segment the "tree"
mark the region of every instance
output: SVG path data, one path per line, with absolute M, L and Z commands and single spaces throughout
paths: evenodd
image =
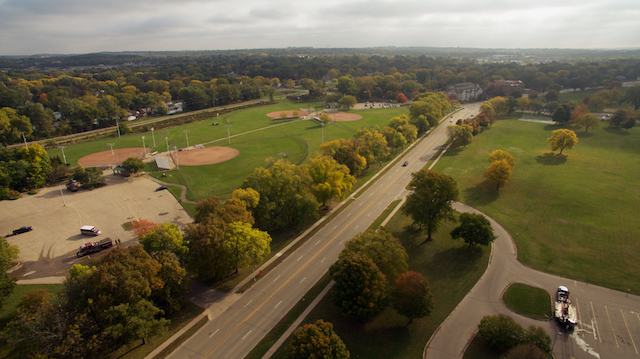
M 578 141 L 578 137 L 573 131 L 566 129 L 560 129 L 558 130 L 554 130 L 551 137 L 547 139 L 551 146 L 551 150 L 554 151 L 560 148 L 560 155 L 565 148 L 572 149 L 576 145 Z
M 620 109 L 619 109 L 615 111 L 611 117 L 610 121 L 610 125 L 613 126 L 619 127 L 624 123 L 630 118 L 630 115 L 628 111 Z
M 535 100 L 538 96 L 538 92 L 534 90 L 531 90 L 529 93 L 528 98 L 532 99 L 530 100 Z
M 506 350 L 514 347 L 522 342 L 524 338 L 524 330 L 513 318 L 503 315 L 496 315 L 494 316 L 484 316 L 481 321 L 478 327 L 478 332 L 484 341 L 490 346 L 497 349 Z
M 622 124 L 622 128 L 624 128 L 626 133 L 627 132 L 629 128 L 630 129 L 634 127 L 636 125 L 637 121 L 635 118 L 631 118 Z
M 491 224 L 487 218 L 481 214 L 467 213 L 462 213 L 459 218 L 460 225 L 450 232 L 452 239 L 457 239 L 462 238 L 470 247 L 478 245 L 488 245 L 496 239 Z
M 396 102 L 402 104 L 403 104 L 409 101 L 408 100 L 406 96 L 402 93 L 399 93 L 396 97 Z
M 270 252 L 271 236 L 266 232 L 251 228 L 251 225 L 243 222 L 234 222 L 229 224 L 222 246 L 229 255 L 233 258 L 233 262 L 237 273 L 239 267 L 243 268 L 251 265 L 252 267 L 261 262 Z
M 136 157 L 128 157 L 122 164 L 122 166 L 126 169 L 132 174 L 136 174 L 146 167 L 145 166 L 144 162 L 140 159 Z
M 73 169 L 73 179 L 81 183 L 83 188 L 92 189 L 105 182 L 104 177 L 102 173 L 98 168 L 92 167 L 86 169 L 80 165 L 79 165 Z
M 523 342 L 526 343 L 530 343 L 536 346 L 541 350 L 546 353 L 550 353 L 552 349 L 552 344 L 550 336 L 546 332 L 543 328 L 538 326 L 531 325 L 525 330 Z
M 131 226 L 139 242 L 143 236 L 151 231 L 156 227 L 160 225 L 160 223 L 154 222 L 144 219 L 138 219 L 131 222 Z
M 631 104 L 633 104 L 632 105 L 636 111 L 640 108 L 640 85 L 635 85 L 635 86 L 627 88 L 622 99 L 622 102 L 627 102 Z
M 153 256 L 162 251 L 175 254 L 179 258 L 186 261 L 186 256 L 189 250 L 184 241 L 183 236 L 176 224 L 172 223 L 164 223 L 155 227 L 150 231 L 141 237 L 140 242 L 146 252 Z
M 408 256 L 405 249 L 397 238 L 396 238 L 387 230 L 383 226 L 378 231 L 368 230 L 357 235 L 347 242 L 342 252 L 340 253 L 339 258 L 343 258 L 349 253 L 364 254 L 373 261 L 380 270 L 387 278 L 391 282 L 395 281 L 401 274 L 407 271 L 408 265 L 407 266 Z
M 342 139 L 330 141 L 319 146 L 322 153 L 332 157 L 339 163 L 347 166 L 353 176 L 358 176 L 367 165 L 367 161 L 365 157 L 361 155 L 361 142 L 355 139 Z
M 521 344 L 509 349 L 509 351 L 499 358 L 503 359 L 547 359 L 549 355 L 535 345 L 531 343 L 524 343 L 526 344 Z
M 552 120 L 557 123 L 560 124 L 564 123 L 567 115 L 564 107 L 557 107 L 553 112 L 551 116 Z
M 357 102 L 357 100 L 354 96 L 349 95 L 342 97 L 338 102 L 341 108 L 346 108 L 347 110 L 354 106 Z
M 0 310 L 2 309 L 4 302 L 11 294 L 16 284 L 16 278 L 11 278 L 7 272 L 12 266 L 11 260 L 16 259 L 19 253 L 19 248 L 16 246 L 8 243 L 4 237 L 0 237 Z
M 156 307 L 149 301 L 143 299 L 134 304 L 124 303 L 111 307 L 105 311 L 105 318 L 108 324 L 104 331 L 114 339 L 127 343 L 136 340 L 142 339 L 143 344 L 146 344 L 146 340 L 150 335 L 160 334 L 165 331 L 170 321 L 163 318 L 155 319 L 160 314 L 165 313 Z
M 425 278 L 418 272 L 411 271 L 402 274 L 399 278 L 395 280 L 395 286 L 391 294 L 391 306 L 400 314 L 409 318 L 409 324 L 415 319 L 424 317 L 430 314 L 432 307 L 433 309 L 432 296 L 430 289 L 429 284 Z
M 319 117 L 320 121 L 324 124 L 328 124 L 332 122 L 332 119 L 330 115 L 326 113 L 322 113 Z
M 471 143 L 473 139 L 473 129 L 469 124 L 464 124 L 460 126 L 456 125 L 451 125 L 447 126 L 447 130 L 450 136 L 453 146 L 465 146 Z
M 572 125 L 585 128 L 585 132 L 588 132 L 589 127 L 590 128 L 598 128 L 600 124 L 600 120 L 594 115 L 590 113 L 585 113 L 578 116 L 574 119 L 572 121 Z
M 517 98 L 519 110 L 520 109 L 521 109 L 523 115 L 525 109 L 526 111 L 529 107 L 531 101 L 530 98 L 524 97 L 521 97 Z
M 557 91 L 555 90 L 550 90 L 544 95 L 545 99 L 549 102 L 557 101 L 559 97 L 559 95 Z
M 363 254 L 348 253 L 345 257 L 341 258 L 330 267 L 330 274 L 335 282 L 333 289 L 334 293 L 333 301 L 339 307 L 344 314 L 351 315 L 360 319 L 374 316 L 380 313 L 387 305 L 386 283 L 385 276 L 380 271 L 373 261 Z
M 307 169 L 309 174 L 313 181 L 312 190 L 317 200 L 326 206 L 326 202 L 334 198 L 339 199 L 343 199 L 346 194 L 356 182 L 355 178 L 351 175 L 348 167 L 335 161 L 332 157 L 320 154 L 318 154 L 310 160 Z
M 346 359 L 350 358 L 350 354 L 340 337 L 333 331 L 333 324 L 319 320 L 312 324 L 307 324 L 302 327 L 297 328 L 292 335 L 292 339 L 286 348 L 286 358 L 291 359 L 325 358 L 328 359 Z
M 494 162 L 494 161 L 503 159 L 507 161 L 512 168 L 516 165 L 516 161 L 514 157 L 508 152 L 503 150 L 498 149 L 490 153 L 488 157 L 489 162 Z
M 408 196 L 405 204 L 402 209 L 404 213 L 412 217 L 414 224 L 419 224 L 422 231 L 424 225 L 427 232 L 427 237 L 426 242 L 432 240 L 432 233 L 435 232 L 443 220 L 448 221 L 455 221 L 454 212 L 452 205 L 453 202 L 458 200 L 458 190 L 455 180 L 449 176 L 425 169 L 423 169 L 412 174 L 412 179 L 409 184 L 408 188 L 412 193 Z
M 493 162 L 486 169 L 483 175 L 491 183 L 497 185 L 496 189 L 499 190 L 500 186 L 506 185 L 509 181 L 513 171 L 513 168 L 506 159 L 501 159 Z

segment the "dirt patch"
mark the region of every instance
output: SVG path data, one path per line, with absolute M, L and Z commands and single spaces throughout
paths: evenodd
M 290 117 L 293 116 L 293 112 L 296 110 L 288 110 L 284 111 L 281 111 L 271 112 L 267 114 L 267 116 L 273 118 L 277 118 L 282 117 L 281 115 L 282 113 L 286 113 L 286 117 Z M 302 116 L 306 116 L 308 113 L 304 111 L 298 111 L 301 117 Z
M 179 151 L 177 157 L 173 154 L 172 154 L 174 161 L 178 163 L 181 166 L 197 166 L 221 163 L 234 158 L 239 155 L 239 151 L 233 148 L 218 146 L 214 146 L 205 148 Z
M 88 155 L 83 157 L 78 160 L 78 164 L 84 167 L 90 167 L 97 166 L 121 164 L 125 160 L 130 157 L 136 157 L 143 159 L 145 156 L 143 148 L 122 148 L 118 149 L 114 148 L 112 156 L 111 150 L 104 151 Z M 114 164 L 114 158 L 117 163 Z M 149 149 L 147 149 L 148 154 Z
M 331 119 L 337 122 L 342 122 L 355 121 L 359 120 L 363 118 L 363 116 L 356 114 L 349 113 L 343 112 L 337 112 L 335 113 L 328 113 L 331 118 Z

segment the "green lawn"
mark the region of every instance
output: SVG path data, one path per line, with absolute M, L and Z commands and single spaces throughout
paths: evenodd
M 550 149 L 546 140 L 558 126 L 512 120 L 499 120 L 489 129 L 474 137 L 473 142 L 465 148 L 446 153 L 434 169 L 439 172 L 453 176 L 458 184 L 462 202 L 479 209 L 495 219 L 509 231 L 517 243 L 519 260 L 531 267 L 567 277 L 625 291 L 629 288 L 636 294 L 640 293 L 640 223 L 637 219 L 640 195 L 640 131 L 634 128 L 628 132 L 608 128 L 576 132 L 580 140 L 574 149 L 564 151 L 565 157 L 548 156 Z M 482 173 L 489 164 L 487 160 L 488 153 L 497 149 L 503 149 L 513 154 L 517 161 L 510 183 L 498 191 L 483 178 Z
M 592 90 L 578 91 L 574 92 L 572 91 L 564 93 L 560 93 L 558 101 L 561 102 L 567 102 L 571 100 L 574 100 L 581 104 L 582 104 L 582 100 L 586 97 L 592 97 L 599 91 L 602 89 L 595 89 L 597 90 Z M 632 108 L 630 104 L 624 103 L 620 105 L 616 102 L 617 103 L 609 104 L 605 108 L 612 109 L 623 109 Z M 623 95 L 625 89 L 623 89 Z
M 456 225 L 447 222 L 434 236 L 434 242 L 424 243 L 425 235 L 406 228 L 412 221 L 398 213 L 387 226 L 395 236 L 401 240 L 409 255 L 409 269 L 422 273 L 429 281 L 433 295 L 434 308 L 430 316 L 415 320 L 407 326 L 408 320 L 389 308 L 377 317 L 368 321 L 360 321 L 341 315 L 338 309 L 331 301 L 331 292 L 326 296 L 303 322 L 310 323 L 320 319 L 333 323 L 335 331 L 343 339 L 353 358 L 421 358 L 425 346 L 434 331 L 469 291 L 485 271 L 488 262 L 489 248 L 469 248 L 463 242 L 451 240 L 449 233 Z M 281 347 L 273 358 L 284 358 L 284 351 Z
M 519 283 L 512 283 L 503 295 L 503 302 L 510 308 L 516 312 L 534 318 L 543 320 L 547 319 L 552 315 L 551 300 L 549 293 L 542 289 Z

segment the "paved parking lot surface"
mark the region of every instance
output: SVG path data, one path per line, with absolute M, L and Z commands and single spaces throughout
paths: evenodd
M 33 226 L 33 231 L 21 234 L 7 237 L 8 243 L 17 245 L 20 249 L 19 266 L 12 275 L 27 282 L 49 277 L 64 277 L 73 264 L 88 261 L 87 257 L 75 258 L 79 246 L 86 242 L 95 241 L 105 238 L 120 239 L 123 245 L 135 244 L 133 233 L 124 230 L 123 224 L 134 219 L 142 218 L 158 222 L 169 222 L 184 226 L 193 220 L 168 190 L 154 192 L 159 185 L 145 177 L 125 178 L 105 172 L 106 186 L 91 191 L 83 190 L 73 193 L 62 186 L 62 195 L 59 187 L 42 189 L 36 196 L 24 195 L 21 199 L 14 201 L 0 201 L 0 235 L 8 236 L 15 229 L 25 226 Z M 92 225 L 101 230 L 102 234 L 96 237 L 82 236 L 79 229 L 84 225 Z

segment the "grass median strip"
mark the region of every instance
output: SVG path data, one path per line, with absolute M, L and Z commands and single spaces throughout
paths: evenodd
M 537 319 L 545 320 L 551 316 L 551 298 L 548 292 L 543 289 L 534 287 L 519 283 L 514 283 L 508 287 L 503 296 L 504 303 L 511 309 L 517 313 Z

